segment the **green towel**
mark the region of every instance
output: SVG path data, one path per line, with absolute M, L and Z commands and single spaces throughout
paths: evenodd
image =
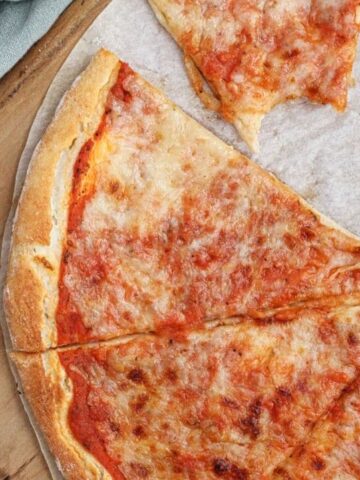
M 71 0 L 0 0 L 0 78 L 24 55 L 31 46 L 47 32 L 61 13 L 71 2 Z

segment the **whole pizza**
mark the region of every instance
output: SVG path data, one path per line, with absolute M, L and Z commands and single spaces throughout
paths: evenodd
M 14 350 L 12 356 L 21 377 L 24 391 L 64 478 L 74 480 L 314 480 L 351 480 L 360 478 L 360 401 L 358 375 L 360 364 L 360 240 L 318 213 L 286 186 L 194 121 L 110 52 L 101 49 L 67 95 L 33 156 L 16 215 L 5 292 L 5 308 Z

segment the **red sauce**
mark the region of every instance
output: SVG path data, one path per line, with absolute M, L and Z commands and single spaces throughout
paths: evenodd
M 59 293 L 59 299 L 56 316 L 58 337 L 58 344 L 60 345 L 76 343 L 79 338 L 87 338 L 89 332 L 83 323 L 82 316 L 73 304 L 71 300 L 71 295 L 68 289 L 64 283 L 64 279 L 66 268 L 64 262 L 63 262 L 60 268 Z
M 105 440 L 96 427 L 96 421 L 104 421 L 109 417 L 106 405 L 98 404 L 95 412 L 89 407 L 88 398 L 91 389 L 83 375 L 80 374 L 78 370 L 87 370 L 94 360 L 91 353 L 80 350 L 71 350 L 73 351 L 59 352 L 59 358 L 64 368 L 73 385 L 73 399 L 68 414 L 68 420 L 71 430 L 77 441 L 97 459 L 112 476 L 113 480 L 126 480 L 119 469 L 119 463 L 107 453 Z
M 83 184 L 83 180 L 88 172 L 90 167 L 91 152 L 93 151 L 94 143 L 93 139 L 89 139 L 83 146 L 80 151 L 77 159 L 74 165 L 73 176 L 73 180 L 68 221 L 68 232 L 75 230 L 81 223 L 85 206 L 94 193 L 94 185 L 86 186 Z
M 100 141 L 110 123 L 110 117 L 112 112 L 111 103 L 111 95 L 109 95 L 104 113 L 97 129 L 92 138 L 88 139 L 81 148 L 74 165 L 73 171 L 72 188 L 70 197 L 68 218 L 66 246 L 63 251 L 62 260 L 60 268 L 59 283 L 59 299 L 56 316 L 58 335 L 58 344 L 69 344 L 78 342 L 81 339 L 91 339 L 91 333 L 84 325 L 81 314 L 73 303 L 71 297 L 71 293 L 65 284 L 64 280 L 67 270 L 67 265 L 71 257 L 72 243 L 69 236 L 79 234 L 85 208 L 95 193 L 95 180 L 91 174 L 91 168 L 92 154 L 96 146 L 96 142 Z M 122 88 L 123 81 L 133 72 L 126 64 L 122 64 L 115 84 L 110 93 L 118 98 L 124 98 L 126 92 Z M 94 281 L 105 274 L 99 263 L 99 267 L 96 272 L 85 272 L 87 275 L 92 274 Z
M 71 255 L 71 248 L 69 245 L 63 252 L 60 268 L 59 282 L 58 286 L 59 290 L 59 298 L 56 316 L 59 344 L 75 343 L 80 336 L 85 337 L 87 334 L 87 330 L 82 322 L 82 318 L 75 305 L 72 304 L 71 295 L 64 281 L 67 269 L 67 264 Z M 81 224 L 85 207 L 87 203 L 91 198 L 94 193 L 94 188 L 93 183 L 84 186 L 84 179 L 89 171 L 91 156 L 95 143 L 93 139 L 89 139 L 83 146 L 80 151 L 73 170 L 73 180 L 68 218 L 68 234 L 75 231 Z
M 222 31 L 209 32 L 211 23 L 207 23 L 204 13 L 205 23 L 200 42 L 196 31 L 189 29 L 180 37 L 180 42 L 187 54 L 193 56 L 204 75 L 218 91 L 223 101 L 221 112 L 231 120 L 234 99 L 246 99 L 250 95 L 255 103 L 273 92 L 279 91 L 284 102 L 287 98 L 305 96 L 317 103 L 329 103 L 339 110 L 346 108 L 348 81 L 348 77 L 352 67 L 353 59 L 352 51 L 358 30 L 355 20 L 355 10 L 359 3 L 358 0 L 348 0 L 341 6 L 326 6 L 313 2 L 310 12 L 305 14 L 300 7 L 294 15 L 284 15 L 276 22 L 270 13 L 272 6 L 262 9 L 248 5 L 249 2 L 229 1 L 226 7 L 227 12 L 220 11 L 218 7 L 208 7 L 209 12 L 221 19 L 231 16 L 235 25 L 239 25 L 233 43 L 225 43 Z M 253 9 L 253 23 L 244 26 L 240 20 Z M 298 89 L 295 94 L 286 87 L 296 82 Z M 232 83 L 234 73 L 240 74 L 241 81 L 236 82 L 236 86 Z M 307 66 L 308 72 L 305 76 L 296 72 L 304 70 L 301 66 Z M 298 43 L 302 44 L 304 48 L 297 48 Z
M 131 91 L 127 89 L 126 81 L 129 77 L 133 77 L 135 75 L 134 71 L 130 68 L 128 64 L 122 62 L 119 72 L 117 80 L 111 90 L 112 95 L 118 100 L 123 102 L 128 103 L 132 100 L 132 95 Z

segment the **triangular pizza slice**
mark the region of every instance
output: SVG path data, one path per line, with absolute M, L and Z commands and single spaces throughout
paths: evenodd
M 355 56 L 359 26 L 359 0 L 312 1 L 308 0 L 279 0 L 273 1 L 253 0 L 149 0 L 159 20 L 172 35 L 184 51 L 185 63 L 194 87 L 205 105 L 221 113 L 224 118 L 234 124 L 242 137 L 254 151 L 258 148 L 258 135 L 263 117 L 276 105 L 291 99 L 306 97 L 317 103 L 330 104 L 340 112 L 346 108 L 348 88 L 352 81 L 352 68 Z M 205 80 L 210 85 L 213 94 L 206 89 Z
M 12 355 L 22 379 L 25 394 L 67 480 L 122 480 L 126 479 L 173 480 L 193 479 L 200 480 L 259 480 L 272 473 L 305 439 L 318 421 L 356 378 L 360 359 L 360 307 L 339 309 L 311 309 L 261 321 L 245 318 L 239 323 L 231 322 L 189 334 L 187 338 L 179 339 L 154 335 L 137 335 L 107 342 L 53 350 L 40 354 L 17 353 Z M 338 428 L 347 433 L 346 425 Z
M 109 52 L 101 51 L 69 93 L 39 146 L 31 163 L 16 218 L 5 295 L 6 310 L 15 348 L 28 351 L 42 350 L 52 346 L 113 338 L 122 334 L 156 331 L 172 335 L 203 326 L 204 322 L 236 315 L 262 316 L 271 310 L 284 309 L 290 305 L 323 303 L 359 302 L 360 284 L 360 241 L 317 213 L 298 196 L 274 177 L 221 141 L 189 117 Z

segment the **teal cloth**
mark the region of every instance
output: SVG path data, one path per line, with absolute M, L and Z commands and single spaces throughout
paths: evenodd
M 46 33 L 62 12 L 71 2 L 71 0 L 0 0 L 0 78 L 28 51 L 30 47 Z

